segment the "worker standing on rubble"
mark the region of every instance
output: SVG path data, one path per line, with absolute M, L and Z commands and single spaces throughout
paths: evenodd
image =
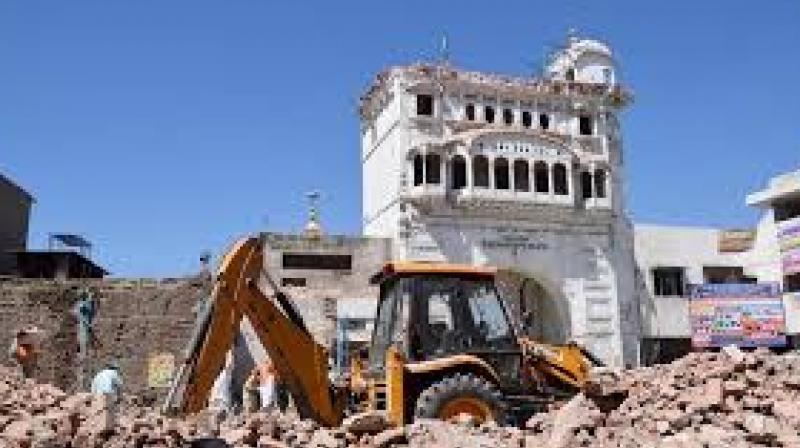
M 36 328 L 19 329 L 16 333 L 9 348 L 9 357 L 13 360 L 20 370 L 24 378 L 32 378 L 36 368 L 39 353 L 35 341 L 35 337 L 38 331 Z
M 93 379 L 91 386 L 91 391 L 98 399 L 102 400 L 105 411 L 103 415 L 106 420 L 104 424 L 110 427 L 116 426 L 118 411 L 122 396 L 122 379 L 119 366 L 117 362 L 112 360 L 107 363 L 104 369 L 98 372 Z
M 272 408 L 276 407 L 276 374 L 274 366 L 271 360 L 267 359 L 259 365 L 260 375 L 260 381 L 259 390 L 261 405 L 262 408 Z
M 257 411 L 262 406 L 260 397 L 259 388 L 262 382 L 261 373 L 258 367 L 254 367 L 251 371 L 244 383 L 243 388 L 243 408 L 244 412 L 248 413 Z
M 280 411 L 285 412 L 290 404 L 290 397 L 288 389 L 277 372 L 273 368 L 273 393 L 275 404 Z

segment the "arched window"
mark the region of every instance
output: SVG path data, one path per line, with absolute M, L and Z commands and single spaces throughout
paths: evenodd
M 539 125 L 541 129 L 546 130 L 549 128 L 549 124 L 550 120 L 548 115 L 546 114 L 540 114 L 539 117 Z
M 425 180 L 427 184 L 439 184 L 441 181 L 441 159 L 440 154 L 430 153 L 425 156 Z
M 593 135 L 593 128 L 592 117 L 588 115 L 579 115 L 579 135 Z
M 530 128 L 532 124 L 532 120 L 531 113 L 530 111 L 523 111 L 522 114 L 522 125 L 526 128 Z
M 595 194 L 597 198 L 606 198 L 606 174 L 604 170 L 597 168 L 594 173 L 594 180 Z
M 417 115 L 426 116 L 433 116 L 434 108 L 434 100 L 432 95 L 428 94 L 418 94 L 417 97 Z
M 474 104 L 470 103 L 468 103 L 465 108 L 465 111 L 466 119 L 470 121 L 474 121 L 475 119 L 475 108 Z
M 502 190 L 507 190 L 510 188 L 509 177 L 509 167 L 508 162 L 504 157 L 500 157 L 494 160 L 494 166 L 495 189 Z
M 585 200 L 592 197 L 592 177 L 591 173 L 587 171 L 583 171 L 581 174 L 581 182 L 582 196 Z
M 513 165 L 514 175 L 514 187 L 515 191 L 521 191 L 525 192 L 530 191 L 529 172 L 529 166 L 527 161 L 523 160 L 515 160 Z
M 463 156 L 457 155 L 452 158 L 451 166 L 452 172 L 452 188 L 457 190 L 466 187 L 467 182 L 466 167 L 466 162 Z
M 419 154 L 415 154 L 413 161 L 413 185 L 416 186 L 423 184 L 423 171 L 424 173 L 423 164 L 423 157 Z
M 485 106 L 484 111 L 484 118 L 487 123 L 494 123 L 495 115 L 495 111 L 493 107 L 491 106 Z
M 513 112 L 511 109 L 505 108 L 503 111 L 503 120 L 506 125 L 510 125 L 513 124 Z
M 548 168 L 546 163 L 542 161 L 534 163 L 534 173 L 535 191 L 538 193 L 547 193 L 549 190 L 549 173 Z
M 481 188 L 489 188 L 489 163 L 487 158 L 482 155 L 478 155 L 473 158 L 472 171 L 473 169 L 473 186 Z
M 567 195 L 568 193 L 567 171 L 566 166 L 562 163 L 556 163 L 553 167 L 553 171 L 554 193 L 557 195 Z

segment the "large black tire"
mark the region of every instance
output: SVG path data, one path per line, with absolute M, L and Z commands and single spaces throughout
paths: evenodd
M 424 390 L 417 399 L 414 414 L 415 418 L 449 419 L 455 417 L 459 411 L 471 415 L 479 422 L 490 420 L 502 423 L 505 417 L 505 403 L 501 393 L 494 384 L 477 375 L 460 373 L 442 379 L 434 383 Z

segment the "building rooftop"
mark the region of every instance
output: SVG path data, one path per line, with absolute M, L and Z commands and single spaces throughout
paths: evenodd
M 747 205 L 764 208 L 772 206 L 774 203 L 789 200 L 800 200 L 800 169 L 776 176 L 770 179 L 765 189 L 753 193 L 747 196 L 746 201 Z
M 16 257 L 19 276 L 25 278 L 102 278 L 110 273 L 82 254 L 72 251 L 41 250 L 43 251 L 16 251 L 12 252 Z
M 435 80 L 445 84 L 471 86 L 477 88 L 483 87 L 497 91 L 497 93 L 517 96 L 550 95 L 569 95 L 607 97 L 619 105 L 628 104 L 633 98 L 632 92 L 617 84 L 612 85 L 601 83 L 594 83 L 519 76 L 466 70 L 446 64 L 416 63 L 415 64 L 391 67 L 379 73 L 359 100 L 359 113 L 362 118 L 369 117 L 376 104 L 383 103 L 383 95 L 392 79 L 398 76 L 403 76 L 423 82 Z
M 300 249 L 301 248 L 333 248 L 350 247 L 377 241 L 388 242 L 389 238 L 368 236 L 325 234 L 314 238 L 310 238 L 305 234 L 268 232 L 263 232 L 262 236 L 267 244 L 273 247 Z
M 26 197 L 30 202 L 35 202 L 35 198 L 28 192 L 8 177 L 1 173 L 0 174 L 0 184 L 5 184 L 17 190 L 22 195 Z

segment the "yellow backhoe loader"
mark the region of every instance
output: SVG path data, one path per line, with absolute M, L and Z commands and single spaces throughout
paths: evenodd
M 315 341 L 292 302 L 263 269 L 263 241 L 257 235 L 239 240 L 222 260 L 209 303 L 185 354 L 186 363 L 181 367 L 164 408 L 179 413 L 196 413 L 206 406 L 212 384 L 220 372 L 242 318 L 247 316 L 295 403 L 301 417 L 310 418 L 326 426 L 337 426 L 347 414 L 368 410 L 383 410 L 392 424 L 401 425 L 419 417 L 447 419 L 466 412 L 479 421 L 524 422 L 524 418 L 552 402 L 587 388 L 591 366 L 600 363 L 579 345 L 553 346 L 518 337 L 495 287 L 495 272 L 492 268 L 425 262 L 398 262 L 386 264 L 372 279 L 381 290 L 369 352 L 356 357 L 346 382 L 334 385 L 329 378 L 327 350 Z

